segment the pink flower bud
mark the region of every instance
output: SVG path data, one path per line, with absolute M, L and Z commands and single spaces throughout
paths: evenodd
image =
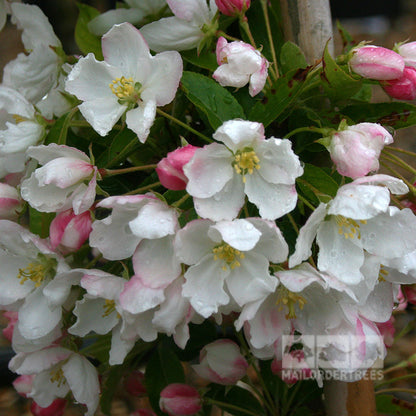
M 295 350 L 288 353 L 285 353 L 282 360 L 274 359 L 271 365 L 272 372 L 277 375 L 286 383 L 290 385 L 295 383 L 299 380 L 304 380 L 312 377 L 312 372 L 305 360 L 304 351 L 302 350 Z
M 12 382 L 13 386 L 19 395 L 26 398 L 29 393 L 31 392 L 35 375 L 22 375 L 18 377 Z
M 184 190 L 188 181 L 183 171 L 183 166 L 191 160 L 198 147 L 190 145 L 187 146 L 180 148 L 168 153 L 167 156 L 160 161 L 157 166 L 156 171 L 163 186 L 171 190 Z
M 399 78 L 402 74 L 405 65 L 404 60 L 401 56 L 392 50 L 381 47 L 367 45 L 353 50 L 351 59 L 349 61 L 349 65 L 352 71 L 365 78 L 380 80 L 389 80 Z
M 374 123 L 361 123 L 349 127 L 334 134 L 328 147 L 331 158 L 340 174 L 355 179 L 366 175 L 370 172 L 377 171 L 379 167 L 378 159 L 381 151 L 384 146 L 393 142 L 393 138 L 388 131 L 378 124 Z
M 243 377 L 246 373 L 248 366 L 247 362 L 240 352 L 240 349 L 237 344 L 230 340 L 226 339 L 220 339 L 207 345 L 201 350 L 200 357 L 200 364 L 193 366 L 194 370 L 203 378 L 215 383 L 226 385 L 230 385 L 234 384 Z
M 167 386 L 161 391 L 159 405 L 161 410 L 167 413 L 171 416 L 183 416 L 194 415 L 202 408 L 201 399 L 197 390 L 193 387 L 185 384 L 174 383 Z
M 410 43 L 405 43 L 400 45 L 396 47 L 398 52 L 403 58 L 406 66 L 410 66 L 411 67 L 416 68 L 416 42 L 408 42 Z
M 23 206 L 23 202 L 15 188 L 9 185 L 4 183 L 0 183 L 0 219 L 15 220 L 18 216 Z
M 4 337 L 10 342 L 12 342 L 14 327 L 18 320 L 18 312 L 16 311 L 5 311 L 7 312 L 3 312 L 3 316 L 8 320 L 8 324 L 6 328 L 4 328 L 2 332 Z
M 59 248 L 65 254 L 78 250 L 89 236 L 92 229 L 92 223 L 90 211 L 86 211 L 79 215 L 75 215 L 72 209 L 59 213 L 50 224 L 50 238 L 51 244 L 54 249 Z
M 250 6 L 251 0 L 214 0 L 220 12 L 228 16 L 236 16 L 244 14 Z
M 35 416 L 62 416 L 64 412 L 66 406 L 67 400 L 58 398 L 53 401 L 51 405 L 45 408 L 40 407 L 36 402 L 33 402 L 31 406 L 31 413 Z
M 407 65 L 403 70 L 403 74 L 398 78 L 393 80 L 385 81 L 382 86 L 384 90 L 387 94 L 393 98 L 401 100 L 412 100 L 416 99 L 416 69 Z
M 146 395 L 147 395 L 146 387 L 144 385 L 144 373 L 140 371 L 133 371 L 126 379 L 124 384 L 127 392 L 133 396 L 138 397 L 142 397 Z

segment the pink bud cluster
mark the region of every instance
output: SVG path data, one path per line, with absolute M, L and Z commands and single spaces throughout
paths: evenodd
M 228 16 L 236 16 L 244 14 L 246 10 L 250 7 L 251 0 L 214 0 L 220 12 Z

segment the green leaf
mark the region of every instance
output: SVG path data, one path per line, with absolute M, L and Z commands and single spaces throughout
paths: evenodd
M 110 367 L 108 376 L 103 384 L 101 397 L 100 398 L 100 405 L 102 412 L 106 415 L 112 415 L 111 410 L 113 398 L 116 392 L 118 387 L 124 371 L 124 367 L 120 365 Z
M 306 68 L 307 64 L 306 59 L 302 51 L 295 43 L 288 41 L 282 46 L 280 54 L 280 66 L 282 73 L 286 73 L 292 70 L 302 68 Z
M 75 40 L 79 48 L 85 55 L 91 52 L 94 53 L 97 60 L 103 60 L 100 38 L 96 36 L 89 31 L 87 26 L 90 21 L 94 18 L 100 14 L 98 10 L 92 7 L 82 3 L 77 3 L 79 14 L 77 22 L 75 28 Z
M 182 88 L 189 100 L 206 115 L 210 124 L 214 130 L 228 120 L 238 118 L 245 118 L 244 112 L 241 106 L 231 93 L 215 81 L 201 74 L 184 71 L 181 81 Z
M 318 191 L 320 193 L 318 195 L 314 194 L 319 198 L 320 194 L 327 195 L 333 197 L 335 196 L 339 188 L 337 182 L 329 175 L 322 169 L 318 167 L 311 164 L 305 163 L 304 169 L 304 173 L 299 180 L 299 182 L 311 187 L 314 192 Z
M 326 45 L 323 58 L 323 72 L 322 76 L 323 80 L 323 85 L 326 93 L 333 99 L 343 99 L 351 97 L 361 89 L 362 85 L 362 79 L 355 79 L 341 68 L 335 61 L 330 54 Z
M 176 355 L 168 346 L 161 342 L 151 357 L 146 367 L 145 376 L 145 384 L 149 395 L 149 399 L 154 411 L 161 416 L 165 414 L 159 410 L 159 401 L 160 393 L 168 384 L 175 383 L 185 383 L 185 378 L 184 371 L 180 361 Z
M 265 127 L 274 121 L 282 122 L 286 117 L 287 112 L 285 112 L 296 100 L 305 82 L 309 69 L 299 69 L 290 72 L 286 75 L 282 76 L 274 82 L 270 91 L 268 91 L 264 98 L 256 103 L 249 114 L 247 119 L 263 123 Z
M 215 400 L 215 405 L 232 415 L 239 416 L 249 416 L 250 414 L 254 416 L 265 416 L 266 414 L 265 410 L 255 396 L 249 391 L 238 386 L 234 386 L 229 389 L 225 389 L 224 387 L 216 388 L 216 386 L 209 391 L 206 396 Z
M 343 45 L 343 52 L 346 53 L 350 50 L 355 46 L 357 45 L 357 42 L 353 40 L 351 36 L 341 24 L 337 19 L 336 24 L 337 28 L 341 36 Z
M 214 71 L 217 69 L 218 65 L 215 53 L 211 51 L 205 51 L 198 55 L 196 49 L 192 49 L 194 50 L 186 51 L 181 53 L 183 59 L 198 67 L 210 70 L 210 71 Z
M 376 406 L 378 414 L 384 414 L 406 416 L 415 416 L 415 403 L 414 403 L 399 399 L 391 395 L 376 395 Z
M 38 235 L 42 238 L 45 238 L 49 236 L 49 230 L 50 224 L 55 217 L 55 213 L 50 213 L 40 212 L 30 206 L 29 207 L 29 228 L 31 232 Z
M 390 126 L 398 129 L 416 125 L 416 106 L 410 103 L 398 102 L 391 102 L 389 103 L 367 103 L 350 105 L 346 107 L 342 108 L 340 112 L 348 117 L 356 123 L 363 122 L 372 122 Z
M 69 129 L 70 125 L 70 121 L 71 121 L 74 115 L 73 111 L 70 111 L 59 118 L 52 127 L 49 132 L 45 140 L 45 144 L 55 143 L 60 144 L 66 144 L 68 135 L 75 136 L 75 134 Z

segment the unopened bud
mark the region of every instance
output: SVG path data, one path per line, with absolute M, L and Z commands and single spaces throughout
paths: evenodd
M 193 415 L 200 411 L 202 407 L 201 403 L 201 399 L 197 390 L 193 387 L 185 384 L 174 383 L 167 386 L 161 391 L 159 405 L 162 411 L 166 412 L 171 416 L 188 416 Z
M 220 12 L 228 16 L 236 16 L 244 14 L 250 6 L 251 0 L 214 0 Z
M 390 97 L 401 100 L 412 100 L 416 99 L 416 69 L 410 66 L 406 66 L 403 71 L 402 75 L 398 78 L 393 80 L 385 81 L 383 84 L 383 89 Z

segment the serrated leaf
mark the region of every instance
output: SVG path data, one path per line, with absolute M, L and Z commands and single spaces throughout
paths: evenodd
M 326 45 L 322 62 L 323 66 L 323 72 L 321 76 L 323 80 L 323 85 L 326 93 L 333 99 L 343 99 L 351 97 L 361 89 L 362 85 L 362 79 L 355 79 L 341 68 L 332 57 Z
M 367 103 L 350 105 L 346 107 L 342 108 L 340 112 L 348 117 L 356 123 L 363 122 L 372 122 L 390 126 L 398 129 L 412 126 L 416 124 L 416 106 L 410 103 L 398 102 L 391 102 L 389 103 Z
M 309 69 L 300 69 L 292 71 L 276 80 L 273 84 L 271 89 L 267 93 L 263 99 L 255 104 L 248 116 L 248 119 L 263 123 L 265 127 L 275 120 L 282 122 L 285 118 L 285 110 L 289 108 L 296 100 L 304 85 Z
M 172 383 L 185 383 L 185 378 L 184 371 L 181 363 L 175 353 L 162 342 L 161 342 L 147 364 L 145 374 L 145 384 L 153 410 L 159 415 L 166 415 L 159 409 L 159 401 L 160 393 L 164 387 Z
M 188 99 L 206 115 L 211 126 L 215 130 L 226 121 L 237 118 L 245 118 L 244 112 L 241 106 L 231 93 L 215 81 L 201 74 L 184 71 L 181 81 L 182 88 Z
M 288 41 L 282 46 L 280 54 L 280 58 L 281 72 L 286 73 L 292 70 L 302 68 L 307 68 L 307 62 L 305 57 L 302 51 L 295 43 Z
M 94 18 L 100 14 L 98 10 L 92 7 L 82 3 L 77 3 L 79 14 L 75 28 L 75 40 L 79 48 L 83 54 L 94 53 L 97 60 L 103 60 L 100 38 L 91 33 L 88 29 L 88 23 Z

